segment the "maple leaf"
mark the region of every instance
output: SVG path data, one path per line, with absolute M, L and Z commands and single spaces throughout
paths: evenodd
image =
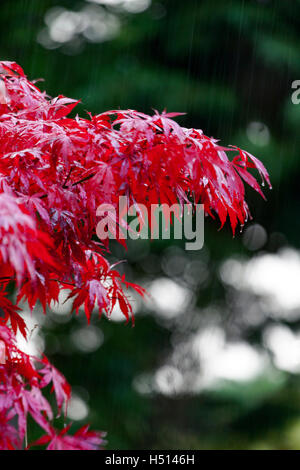
M 36 278 L 35 259 L 41 260 L 49 265 L 56 266 L 47 249 L 51 244 L 51 239 L 36 228 L 36 222 L 18 202 L 17 198 L 4 194 L 0 194 L 0 235 L 1 239 L 0 250 L 0 255 L 2 263 L 11 265 L 15 271 L 17 280 L 20 285 L 26 275 L 34 279 Z
M 2 309 L 4 313 L 3 318 L 0 318 L 0 324 L 6 324 L 10 321 L 11 328 L 16 336 L 18 329 L 26 340 L 27 337 L 26 326 L 24 319 L 17 312 L 22 310 L 15 305 L 5 296 L 3 292 L 0 292 L 0 309 Z
M 0 413 L 0 450 L 14 450 L 20 447 L 21 443 L 20 441 L 20 437 L 17 430 L 11 421 L 11 417 L 6 409 L 1 408 Z
M 66 435 L 70 428 L 70 425 L 63 430 L 57 433 L 53 428 L 50 433 L 41 437 L 40 439 L 34 442 L 31 446 L 48 445 L 46 450 L 99 450 L 100 445 L 104 443 L 103 437 L 105 437 L 105 433 L 102 433 L 94 431 L 89 431 L 89 426 L 85 426 L 79 429 L 73 436 Z
M 66 406 L 71 396 L 71 388 L 65 378 L 48 360 L 45 355 L 41 362 L 44 367 L 38 371 L 43 377 L 40 382 L 40 387 L 42 388 L 46 386 L 50 383 L 52 383 L 52 389 L 55 393 L 57 403 L 59 412 L 61 411 L 62 406 L 65 402 Z

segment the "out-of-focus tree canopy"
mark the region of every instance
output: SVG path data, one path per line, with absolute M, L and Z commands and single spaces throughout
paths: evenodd
M 108 430 L 108 448 L 200 448 L 277 448 L 300 449 L 300 268 L 299 213 L 300 141 L 300 105 L 291 103 L 292 82 L 300 79 L 300 0 L 221 0 L 217 2 L 206 0 L 95 0 L 91 1 L 43 0 L 2 0 L 0 8 L 1 59 L 20 62 L 31 78 L 45 77 L 47 91 L 54 96 L 60 93 L 82 100 L 77 111 L 83 116 L 86 109 L 95 114 L 109 109 L 128 108 L 149 112 L 153 109 L 184 112 L 178 119 L 182 125 L 203 129 L 208 136 L 219 136 L 223 145 L 236 144 L 262 159 L 270 173 L 273 191 L 265 190 L 266 202 L 249 192 L 249 202 L 254 221 L 233 239 L 228 226 L 219 232 L 217 220 L 205 224 L 205 247 L 199 252 L 185 252 L 183 241 L 129 242 L 128 252 L 112 243 L 112 257 L 128 259 L 121 267 L 130 279 L 143 283 L 157 300 L 143 305 L 132 299 L 137 313 L 135 329 L 118 321 L 97 320 L 87 329 L 84 317 L 72 318 L 64 307 L 54 308 L 49 318 L 36 311 L 32 324 L 43 321 L 43 331 L 34 330 L 32 336 L 37 348 L 45 350 L 74 386 L 75 394 L 69 413 L 75 426 L 88 419 L 94 428 Z

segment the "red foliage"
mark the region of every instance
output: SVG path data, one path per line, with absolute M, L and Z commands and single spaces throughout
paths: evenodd
M 5 295 L 5 287 L 9 281 L 15 281 L 19 291 L 18 299 L 25 298 L 32 309 L 38 300 L 45 309 L 53 301 L 57 301 L 60 289 L 69 288 L 75 313 L 83 306 L 88 322 L 95 307 L 109 316 L 117 301 L 127 321 L 132 315 L 131 306 L 123 290 L 130 286 L 143 295 L 142 287 L 127 283 L 105 259 L 107 244 L 95 239 L 97 206 L 107 202 L 117 207 L 119 196 L 126 195 L 130 203 L 142 203 L 147 206 L 161 202 L 172 203 L 190 201 L 204 204 L 205 212 L 213 216 L 217 214 L 223 227 L 228 215 L 234 233 L 237 223 L 244 224 L 249 215 L 243 180 L 262 195 L 259 185 L 248 169 L 257 169 L 263 179 L 270 185 L 268 174 L 261 162 L 247 152 L 235 147 L 225 148 L 199 130 L 182 128 L 172 118 L 177 114 L 157 113 L 150 116 L 131 110 L 116 110 L 83 119 L 66 117 L 78 103 L 63 96 L 51 99 L 28 80 L 20 66 L 11 62 L 0 62 L 0 278 L 2 285 L 0 304 L 5 316 L 0 319 L 0 412 L 0 449 L 20 449 L 24 444 L 27 416 L 31 416 L 46 433 L 35 445 L 48 445 L 47 449 L 97 449 L 102 441 L 101 433 L 90 432 L 86 426 L 72 436 L 67 435 L 69 427 L 58 433 L 52 426 L 53 413 L 41 390 L 51 382 L 56 398 L 59 412 L 70 396 L 70 388 L 65 379 L 46 359 L 33 359 L 16 348 L 14 336 L 18 329 L 26 337 L 26 328 L 18 307 L 13 305 Z M 226 151 L 234 152 L 233 161 L 228 160 Z M 6 362 L 1 365 L 3 357 L 3 344 L 6 351 Z M 17 429 L 11 422 L 16 415 L 18 419 Z

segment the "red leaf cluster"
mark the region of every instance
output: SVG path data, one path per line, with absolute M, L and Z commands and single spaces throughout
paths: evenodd
M 141 203 L 147 206 L 160 203 L 203 203 L 207 214 L 219 217 L 222 227 L 228 217 L 234 233 L 237 223 L 244 224 L 249 215 L 243 180 L 263 196 L 260 186 L 248 169 L 257 169 L 262 178 L 270 185 L 268 174 L 261 162 L 248 153 L 236 147 L 224 148 L 214 139 L 205 136 L 201 130 L 181 128 L 173 119 L 177 114 L 156 113 L 151 117 L 133 110 L 114 110 L 94 116 L 89 114 L 86 119 L 67 117 L 78 102 L 62 96 L 52 99 L 28 80 L 20 66 L 11 62 L 0 62 L 0 279 L 2 287 L 0 294 L 0 308 L 3 314 L 0 318 L 0 401 L 0 447 L 12 449 L 23 447 L 27 416 L 31 416 L 46 433 L 36 444 L 47 445 L 49 449 L 97 449 L 102 441 L 101 434 L 89 431 L 87 427 L 81 429 L 73 437 L 67 434 L 69 428 L 56 432 L 52 425 L 53 411 L 40 390 L 52 383 L 59 411 L 70 396 L 70 388 L 63 376 L 45 358 L 36 360 L 23 353 L 16 347 L 14 336 L 18 329 L 26 337 L 26 327 L 19 310 L 5 295 L 5 286 L 13 280 L 18 288 L 18 300 L 25 298 L 32 310 L 38 300 L 44 309 L 58 299 L 61 289 L 69 288 L 75 312 L 83 308 L 89 322 L 95 308 L 109 317 L 117 301 L 127 321 L 132 317 L 132 309 L 123 289 L 131 287 L 143 296 L 143 288 L 127 282 L 105 259 L 108 248 L 106 241 L 96 239 L 97 207 L 105 202 L 118 208 L 119 196 L 127 196 L 129 203 Z M 228 158 L 226 151 L 235 152 L 231 162 Z M 7 355 L 3 365 L 3 344 Z M 16 416 L 18 426 L 13 425 Z

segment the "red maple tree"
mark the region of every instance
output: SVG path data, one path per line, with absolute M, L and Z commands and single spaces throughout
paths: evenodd
M 268 173 L 262 163 L 253 156 L 237 147 L 223 148 L 215 139 L 207 137 L 201 130 L 181 128 L 173 119 L 177 114 L 156 113 L 152 117 L 133 110 L 114 110 L 93 116 L 69 118 L 69 114 L 78 102 L 62 96 L 52 99 L 30 82 L 20 66 L 12 62 L 0 62 L 0 308 L 3 313 L 0 317 L 0 449 L 19 449 L 23 447 L 28 414 L 36 421 L 45 433 L 34 445 L 46 445 L 48 449 L 97 449 L 103 444 L 103 433 L 90 431 L 84 426 L 72 436 L 68 434 L 69 426 L 58 432 L 53 426 L 53 411 L 42 392 L 50 384 L 55 395 L 59 414 L 70 397 L 71 389 L 66 380 L 45 357 L 39 358 L 30 357 L 17 347 L 15 335 L 19 329 L 26 339 L 27 331 L 18 303 L 20 299 L 25 298 L 32 310 L 39 301 L 45 310 L 52 302 L 56 302 L 62 289 L 69 289 L 75 312 L 83 308 L 89 322 L 95 308 L 109 317 L 117 302 L 128 322 L 133 311 L 124 291 L 130 286 L 143 296 L 144 290 L 139 286 L 127 282 L 105 258 L 108 248 L 107 242 L 94 236 L 97 223 L 96 211 L 99 204 L 108 203 L 117 207 L 119 196 L 126 196 L 130 203 L 142 203 L 147 206 L 160 203 L 202 203 L 207 214 L 219 217 L 222 227 L 228 217 L 234 232 L 238 223 L 243 225 L 249 216 L 243 180 L 263 196 L 259 184 L 248 170 L 257 169 L 262 179 L 270 185 Z M 16 306 L 7 298 L 6 289 L 9 283 L 15 283 L 18 293 Z M 227 151 L 235 153 L 231 162 L 227 156 Z

